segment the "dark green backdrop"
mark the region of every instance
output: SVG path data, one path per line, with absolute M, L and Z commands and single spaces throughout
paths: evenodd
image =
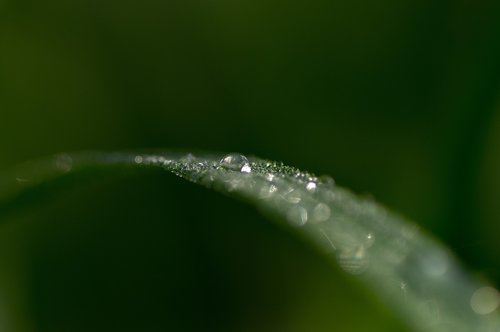
M 449 245 L 478 274 L 500 282 L 499 208 L 497 202 L 500 192 L 500 2 L 476 1 L 340 1 L 224 0 L 204 1 L 0 0 L 0 172 L 22 161 L 62 151 L 155 148 L 237 151 L 278 160 L 319 174 L 328 173 L 341 185 L 371 196 L 419 223 Z M 11 216 L 0 226 L 0 317 L 6 317 L 4 329 L 15 331 L 164 331 L 264 331 L 399 330 L 398 323 L 368 293 L 334 267 L 328 266 L 296 239 L 268 224 L 252 209 L 163 174 L 128 175 L 75 188 Z

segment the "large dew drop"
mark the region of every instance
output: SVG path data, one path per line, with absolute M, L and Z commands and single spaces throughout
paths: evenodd
M 219 163 L 221 167 L 231 170 L 240 171 L 245 173 L 249 173 L 251 172 L 251 168 L 249 160 L 243 155 L 235 153 L 231 153 L 222 158 Z

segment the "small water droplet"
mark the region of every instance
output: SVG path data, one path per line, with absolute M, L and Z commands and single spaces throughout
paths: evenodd
M 315 191 L 317 186 L 316 182 L 311 181 L 306 184 L 306 189 L 311 192 Z
M 137 156 L 135 156 L 134 161 L 137 164 L 142 164 L 143 162 L 143 157 L 139 155 Z
M 220 160 L 219 165 L 223 168 L 231 170 L 235 170 L 248 173 L 247 171 L 251 171 L 249 160 L 243 155 L 235 153 L 232 153 L 227 155 Z M 242 169 L 246 166 L 248 166 L 248 168 Z
M 295 206 L 289 210 L 287 214 L 287 217 L 290 223 L 295 226 L 304 226 L 308 219 L 308 214 L 306 209 L 300 206 Z
M 362 245 L 356 247 L 342 250 L 338 256 L 339 263 L 342 268 L 346 271 L 353 274 L 360 274 L 366 271 L 368 267 L 369 261 L 366 252 L 366 248 Z
M 470 301 L 470 305 L 472 309 L 476 314 L 483 315 L 490 314 L 498 308 L 500 304 L 500 296 L 498 292 L 495 288 L 489 287 L 481 287 L 475 291 L 471 297 Z
M 312 215 L 311 222 L 316 223 L 323 222 L 329 219 L 331 214 L 331 211 L 329 206 L 323 203 L 318 203 L 315 207 L 312 212 Z

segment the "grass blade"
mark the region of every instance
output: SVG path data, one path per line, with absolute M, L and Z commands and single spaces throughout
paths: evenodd
M 321 177 L 275 162 L 233 154 L 225 156 L 207 156 L 199 157 L 164 153 L 148 154 L 114 153 L 81 153 L 72 155 L 66 154 L 20 166 L 14 174 L 4 177 L 0 184 L 0 216 L 17 209 L 23 202 L 48 188 L 49 190 L 70 180 L 80 181 L 88 176 L 92 177 L 121 169 L 137 169 L 162 168 L 190 181 L 251 203 L 272 219 L 291 229 L 314 245 L 334 262 L 363 282 L 405 320 L 414 331 L 499 331 L 500 325 L 497 310 L 500 298 L 496 290 L 476 280 L 467 273 L 450 251 L 414 225 L 369 199 L 361 198 L 335 184 L 331 178 Z

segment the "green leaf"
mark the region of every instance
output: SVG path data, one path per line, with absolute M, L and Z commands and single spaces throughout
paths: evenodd
M 142 154 L 124 153 L 81 153 L 77 154 L 63 154 L 21 166 L 0 181 L 0 218 L 23 207 L 27 201 L 40 199 L 48 193 L 54 193 L 56 188 L 111 173 L 144 169 L 164 169 L 188 180 L 250 203 L 278 224 L 302 237 L 333 262 L 365 284 L 415 331 L 499 331 L 500 323 L 496 310 L 500 300 L 496 289 L 474 279 L 459 263 L 451 252 L 418 227 L 368 198 L 361 198 L 337 185 L 328 177 L 320 177 L 277 162 L 235 154 L 224 156 L 198 156 L 167 153 Z

